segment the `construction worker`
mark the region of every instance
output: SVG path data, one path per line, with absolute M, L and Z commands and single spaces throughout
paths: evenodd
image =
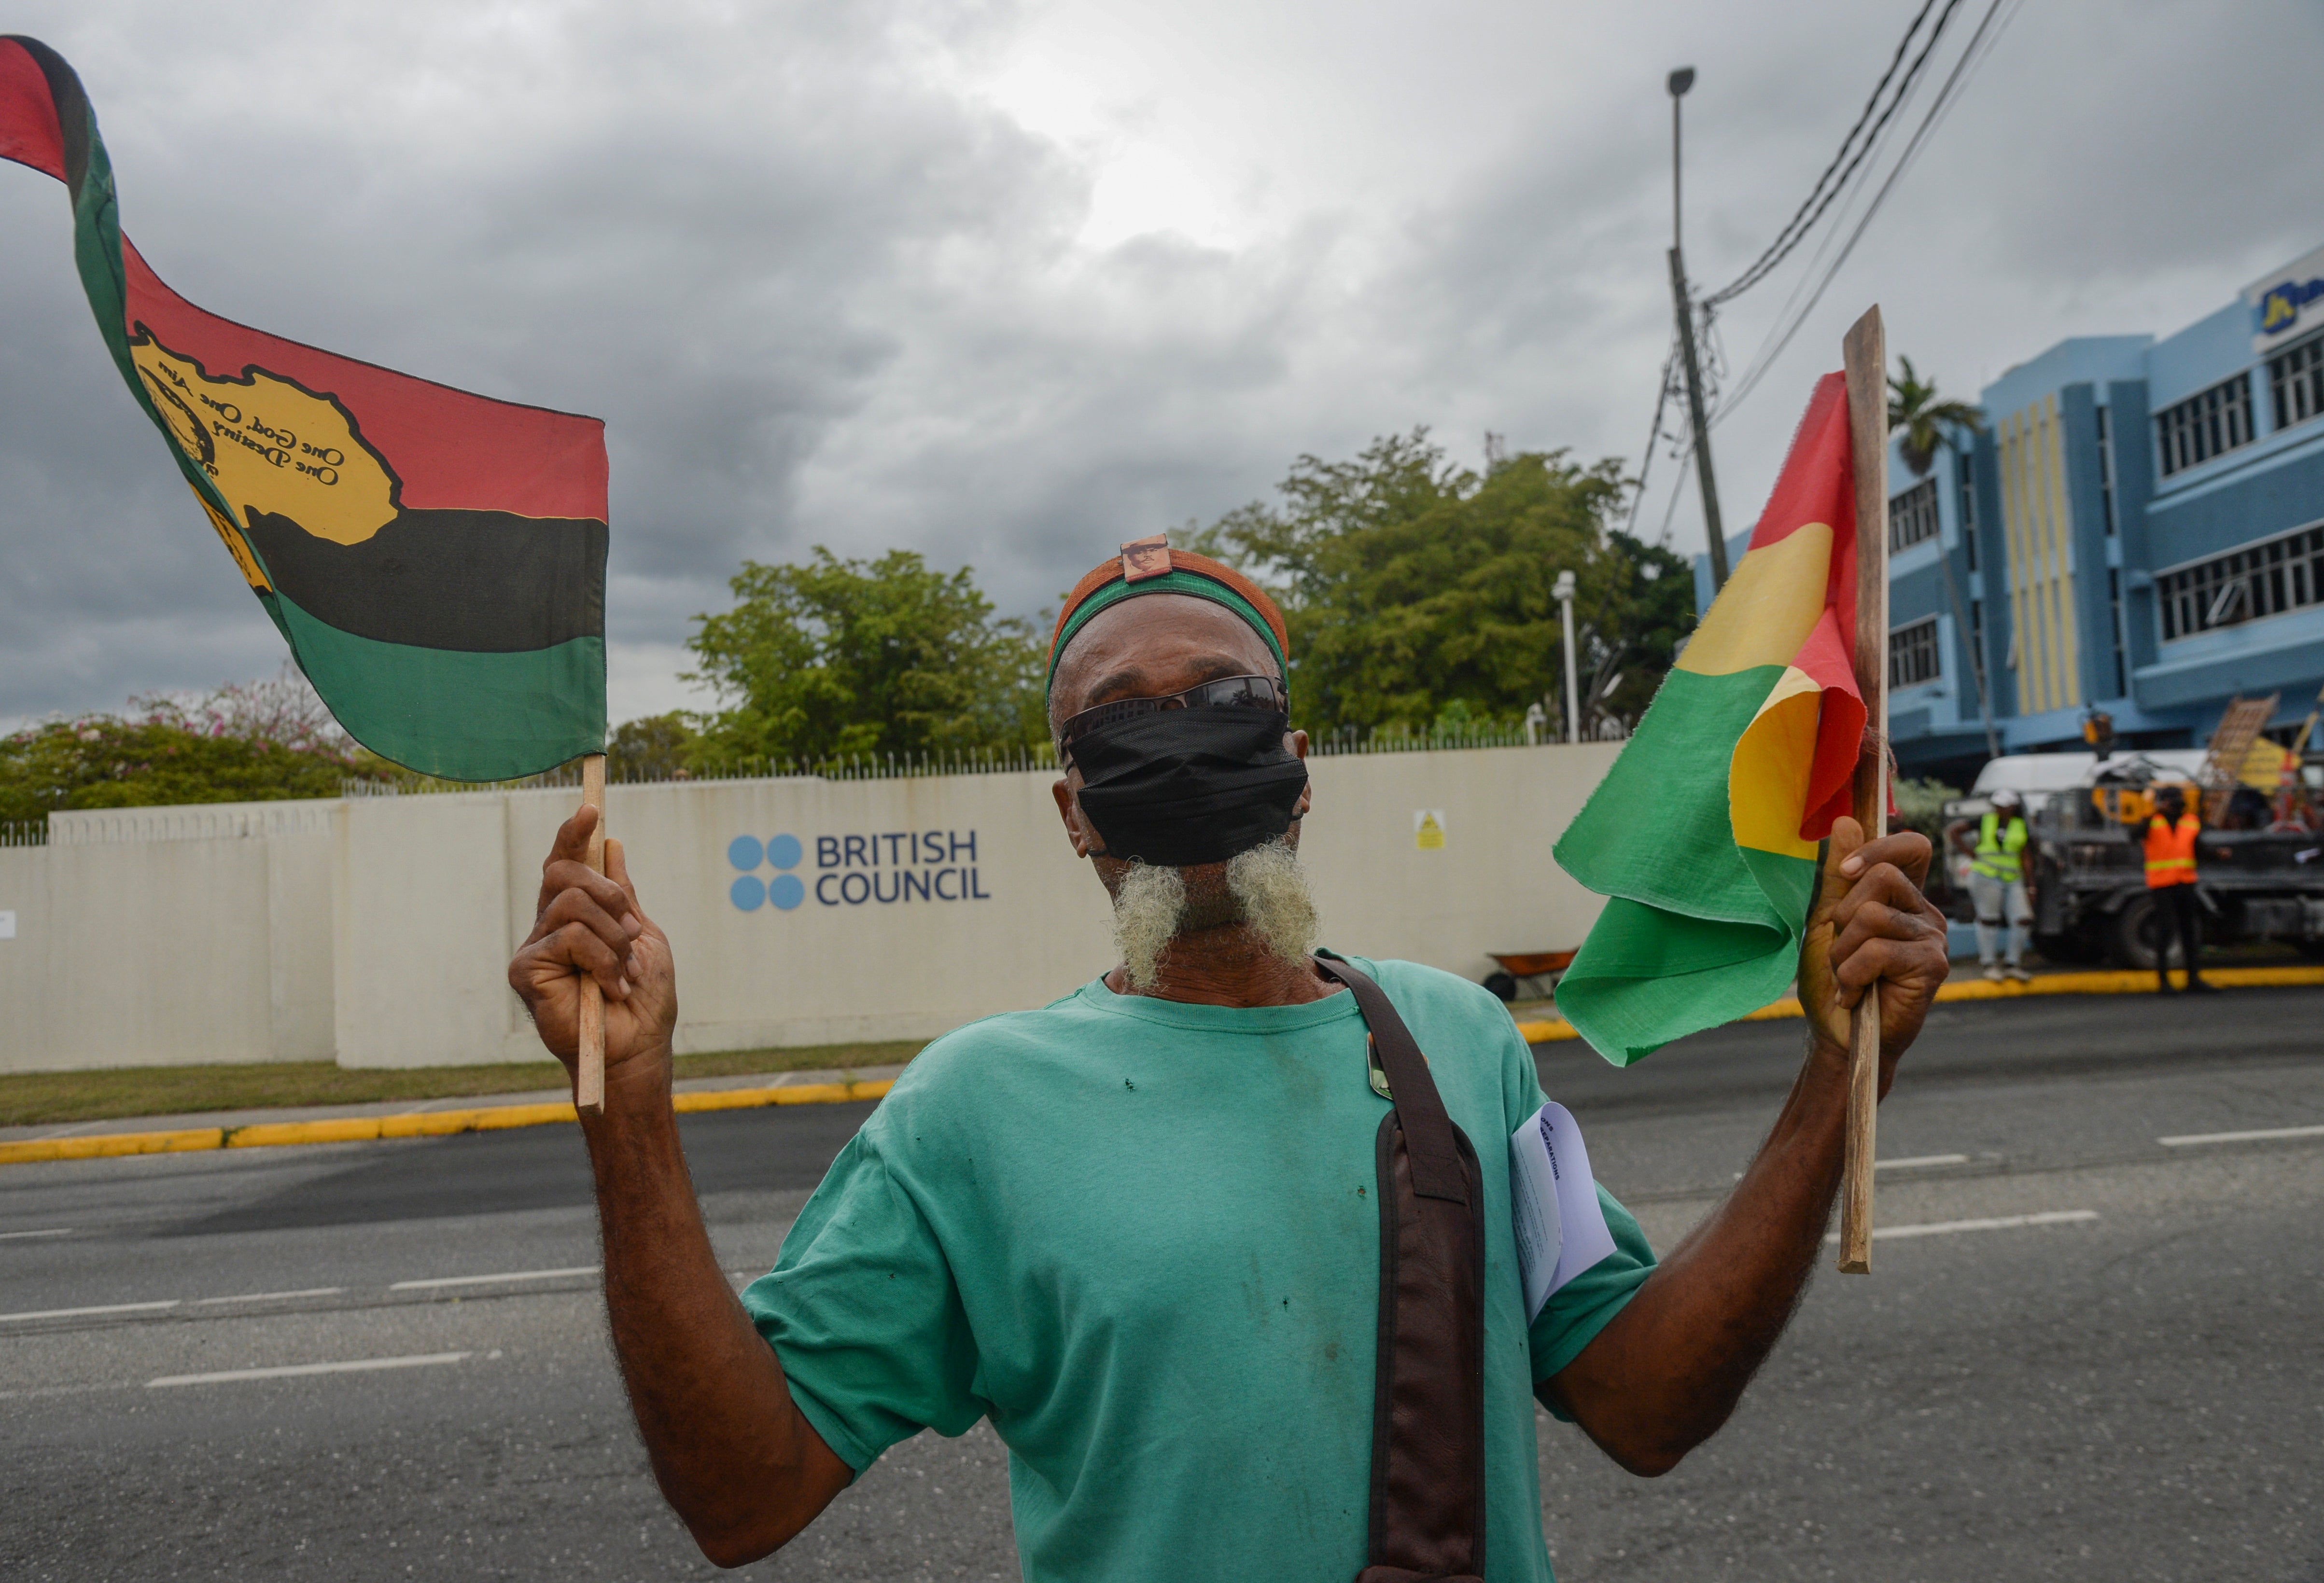
M 2006 921 L 2006 977 L 2019 981 L 2030 981 L 2031 975 L 2020 965 L 2025 936 L 2032 922 L 2030 897 L 2024 875 L 2024 852 L 2031 839 L 2019 793 L 2006 787 L 1993 794 L 1990 808 L 1973 829 L 1965 823 L 1956 828 L 1953 839 L 1958 849 L 1971 857 L 1970 889 L 1983 977 L 1997 983 L 2005 979 L 2005 969 L 1997 960 L 1997 938 Z
M 2156 968 L 2161 993 L 2174 992 L 2168 972 L 2169 946 L 2175 932 L 2187 971 L 2187 990 L 2209 993 L 2218 988 L 2200 978 L 2197 968 L 2200 946 L 2196 842 L 2201 825 L 2179 787 L 2166 785 L 2154 794 L 2155 814 L 2150 819 L 2144 837 L 2145 881 L 2153 897 L 2156 921 Z

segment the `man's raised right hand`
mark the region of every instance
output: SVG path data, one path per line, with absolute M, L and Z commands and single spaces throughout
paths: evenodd
M 608 1081 L 667 1082 L 677 1004 L 673 958 L 666 937 L 640 907 L 619 842 L 605 842 L 606 875 L 595 874 L 585 861 L 588 837 L 600 815 L 586 805 L 560 827 L 544 866 L 533 931 L 511 962 L 508 980 L 525 1002 L 545 1046 L 572 1071 L 576 1062 L 583 973 L 594 978 L 605 1002 L 605 1058 Z

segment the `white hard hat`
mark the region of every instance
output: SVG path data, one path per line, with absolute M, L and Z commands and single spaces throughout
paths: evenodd
M 2014 789 L 2004 787 L 1993 794 L 1991 800 L 1997 809 L 2016 808 L 2022 806 L 2022 799 L 2019 793 Z

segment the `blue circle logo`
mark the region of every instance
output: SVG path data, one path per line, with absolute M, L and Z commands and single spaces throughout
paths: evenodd
M 757 871 L 764 862 L 781 871 L 793 869 L 803 860 L 803 843 L 794 835 L 784 833 L 764 840 L 748 833 L 733 837 L 725 851 L 730 867 L 742 871 L 730 886 L 729 897 L 737 909 L 749 913 L 770 902 L 779 910 L 790 911 L 801 906 L 806 897 L 806 886 L 797 875 L 779 871 L 770 879 L 762 879 Z

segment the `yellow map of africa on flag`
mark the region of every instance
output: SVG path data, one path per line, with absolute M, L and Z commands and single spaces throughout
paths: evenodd
M 210 476 L 247 528 L 253 510 L 285 518 L 313 536 L 346 546 L 365 542 L 395 517 L 394 483 L 383 463 L 355 432 L 354 420 L 338 401 L 259 368 L 237 377 L 210 375 L 198 364 L 146 337 L 130 343 L 131 355 L 177 447 Z

